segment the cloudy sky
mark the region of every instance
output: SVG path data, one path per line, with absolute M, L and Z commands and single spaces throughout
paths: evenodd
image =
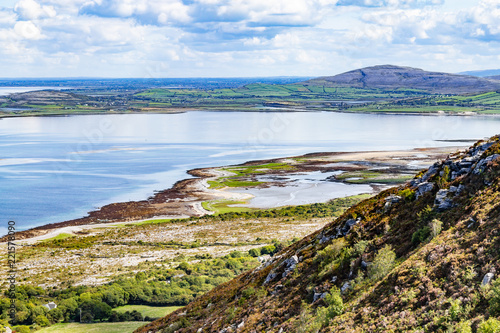
M 438 71 L 457 72 L 469 70 L 500 68 L 500 0 L 2 0 L 0 6 L 0 77 L 198 77 L 309 76 L 330 75 L 361 67 L 382 64 L 404 65 Z

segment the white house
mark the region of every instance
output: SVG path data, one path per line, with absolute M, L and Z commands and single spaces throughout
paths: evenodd
M 47 304 L 42 305 L 47 308 L 49 311 L 53 309 L 57 308 L 57 307 L 56 303 L 52 302 L 50 302 Z

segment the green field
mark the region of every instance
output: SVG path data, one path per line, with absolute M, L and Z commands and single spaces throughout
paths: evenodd
M 99 323 L 91 324 L 69 323 L 57 324 L 43 329 L 38 331 L 40 333 L 131 333 L 136 329 L 144 325 L 144 322 L 120 322 L 116 323 Z
M 163 317 L 167 315 L 180 308 L 176 306 L 166 307 L 158 307 L 143 305 L 126 305 L 113 309 L 113 311 L 123 313 L 128 311 L 131 312 L 135 310 L 142 314 L 144 318 L 147 316 L 153 318 L 158 318 Z
M 47 242 L 57 240 L 61 240 L 66 239 L 72 237 L 74 237 L 74 235 L 66 233 L 61 233 L 54 237 L 40 241 L 43 242 Z
M 395 89 L 391 90 L 344 87 L 332 87 L 317 81 L 316 85 L 300 84 L 268 84 L 256 83 L 237 88 L 209 89 L 192 89 L 158 88 L 145 90 L 120 98 L 116 105 L 116 97 L 99 91 L 99 99 L 93 99 L 84 92 L 77 91 L 79 100 L 47 100 L 45 104 L 28 103 L 23 105 L 31 109 L 14 112 L 0 112 L 0 117 L 15 116 L 82 114 L 154 112 L 152 113 L 179 112 L 190 110 L 248 111 L 264 111 L 271 107 L 285 111 L 297 108 L 301 110 L 316 111 L 371 112 L 406 113 L 458 113 L 471 112 L 479 114 L 500 114 L 500 93 L 495 91 L 478 94 L 447 95 L 430 93 L 413 89 Z M 2 107 L 12 107 L 16 105 L 15 101 L 2 103 Z
M 254 208 L 240 207 L 232 207 L 232 205 L 237 205 L 245 204 L 247 203 L 244 201 L 242 201 L 218 200 L 220 201 L 211 201 L 201 202 L 204 209 L 215 212 L 217 214 L 222 214 L 232 212 L 248 212 L 258 210 Z

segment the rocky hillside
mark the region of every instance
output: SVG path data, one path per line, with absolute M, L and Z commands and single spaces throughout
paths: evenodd
M 500 253 L 500 136 L 488 140 L 479 142 L 466 151 L 457 153 L 421 172 L 409 184 L 385 191 L 352 207 L 340 217 L 320 230 L 286 248 L 258 268 L 222 285 L 170 315 L 140 328 L 136 332 L 391 332 L 500 332 L 500 279 L 496 282 L 500 267 L 498 260 Z
M 500 81 L 490 79 L 471 76 L 434 72 L 429 72 L 419 69 L 408 67 L 404 67 L 389 65 L 377 66 L 354 70 L 334 76 L 322 77 L 303 82 L 307 85 L 331 87 L 345 87 L 366 88 L 371 89 L 375 88 L 387 90 L 406 89 L 416 89 L 432 93 L 447 94 L 477 93 L 488 91 L 492 91 L 500 89 Z

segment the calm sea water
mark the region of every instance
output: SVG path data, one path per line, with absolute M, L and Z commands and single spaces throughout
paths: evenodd
M 169 188 L 177 181 L 189 177 L 185 170 L 201 167 L 235 164 L 250 160 L 297 155 L 312 152 L 404 149 L 418 147 L 433 147 L 457 144 L 438 140 L 477 139 L 491 136 L 500 132 L 500 118 L 488 117 L 448 117 L 326 113 L 192 112 L 179 114 L 117 115 L 12 118 L 0 120 L 0 215 L 4 221 L 15 220 L 20 229 L 81 217 L 91 210 L 112 202 L 145 199 L 156 191 Z

